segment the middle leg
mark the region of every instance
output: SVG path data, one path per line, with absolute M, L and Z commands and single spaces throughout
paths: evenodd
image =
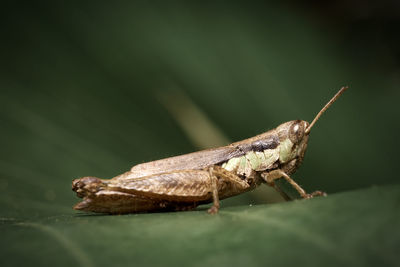
M 208 208 L 208 213 L 213 214 L 219 213 L 218 212 L 220 206 L 218 192 L 218 179 L 216 175 L 214 173 L 214 168 L 212 167 L 209 168 L 209 173 L 211 181 L 211 187 L 213 199 L 213 204 L 211 208 L 209 210 Z
M 235 195 L 238 193 L 247 191 L 250 187 L 250 185 L 239 177 L 233 173 L 224 169 L 219 166 L 212 166 L 208 168 L 210 178 L 211 186 L 210 188 L 213 196 L 213 206 L 207 211 L 211 214 L 217 213 L 220 206 L 219 201 L 219 194 L 221 194 L 225 197 L 231 195 Z M 226 186 L 227 183 L 231 186 Z

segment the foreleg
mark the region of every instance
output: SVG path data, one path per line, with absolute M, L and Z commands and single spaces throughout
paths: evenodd
M 279 178 L 283 178 L 288 182 L 289 182 L 292 187 L 297 191 L 302 198 L 306 199 L 311 198 L 317 196 L 326 196 L 326 193 L 320 191 L 316 191 L 310 194 L 307 194 L 305 190 L 299 185 L 288 175 L 283 171 L 279 169 L 270 172 L 266 172 L 262 174 L 261 173 L 262 178 L 266 181 L 267 184 L 276 188 L 274 181 Z

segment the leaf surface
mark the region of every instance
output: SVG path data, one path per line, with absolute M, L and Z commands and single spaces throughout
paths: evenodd
M 161 266 L 202 266 L 206 265 L 227 266 L 246 264 L 246 266 L 336 266 L 396 266 L 400 235 L 398 228 L 400 221 L 400 185 L 376 187 L 311 199 L 284 203 L 222 208 L 219 214 L 215 216 L 207 214 L 205 208 L 195 211 L 111 216 L 69 212 L 43 218 L 21 220 L 10 218 L 2 218 L 1 261 L 3 266 L 31 265 L 44 266 L 51 264 L 59 266 L 130 266 L 134 265 Z

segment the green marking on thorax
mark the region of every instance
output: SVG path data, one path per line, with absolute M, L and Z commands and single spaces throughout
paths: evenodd
M 247 162 L 247 160 L 245 156 L 243 156 L 239 157 L 240 160 L 239 165 L 237 170 L 239 171 L 237 172 L 241 174 L 245 173 Z
M 282 163 L 286 162 L 292 158 L 292 150 L 293 144 L 288 137 L 287 139 L 281 142 L 279 146 L 280 148 L 280 154 L 279 158 Z
M 264 152 L 255 152 L 256 156 L 258 157 L 260 161 L 260 165 L 264 165 L 265 161 L 267 161 L 267 157 L 266 159 Z
M 247 173 L 250 169 L 256 171 L 261 171 L 265 170 L 275 163 L 279 158 L 279 146 L 278 148 L 265 150 L 262 152 L 258 152 L 250 151 L 243 156 L 232 158 L 222 165 L 223 168 L 229 171 L 235 171 L 240 174 Z
M 251 151 L 246 154 L 246 158 L 248 159 L 253 170 L 259 169 L 258 168 L 261 163 L 261 161 L 260 158 L 254 153 L 256 152 Z
M 229 171 L 233 171 L 234 170 L 239 166 L 241 159 L 241 157 L 236 157 L 231 159 L 227 162 L 222 165 L 223 168 Z
M 269 167 L 275 163 L 279 158 L 279 145 L 277 148 L 273 149 L 264 150 L 264 153 L 265 159 L 263 162 L 262 167 L 265 169 Z

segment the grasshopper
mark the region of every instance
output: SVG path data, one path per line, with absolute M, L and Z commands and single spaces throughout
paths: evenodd
M 276 180 L 283 178 L 296 190 L 301 198 L 307 199 L 316 196 L 322 196 L 326 194 L 318 191 L 309 194 L 289 176 L 297 170 L 303 160 L 311 129 L 319 118 L 329 107 L 349 87 L 342 87 L 328 103 L 324 106 L 311 123 L 301 120 L 295 120 L 283 123 L 276 128 L 254 137 L 230 144 L 226 146 L 158 160 L 133 166 L 131 170 L 111 179 L 101 179 L 94 177 L 85 177 L 73 180 L 72 188 L 83 201 L 75 205 L 73 209 L 95 212 L 117 214 L 169 210 L 188 210 L 193 209 L 202 204 L 213 203 L 208 212 L 214 214 L 218 212 L 220 206 L 219 200 L 240 194 L 251 190 L 263 183 L 273 187 L 287 199 L 291 198 L 277 185 Z

